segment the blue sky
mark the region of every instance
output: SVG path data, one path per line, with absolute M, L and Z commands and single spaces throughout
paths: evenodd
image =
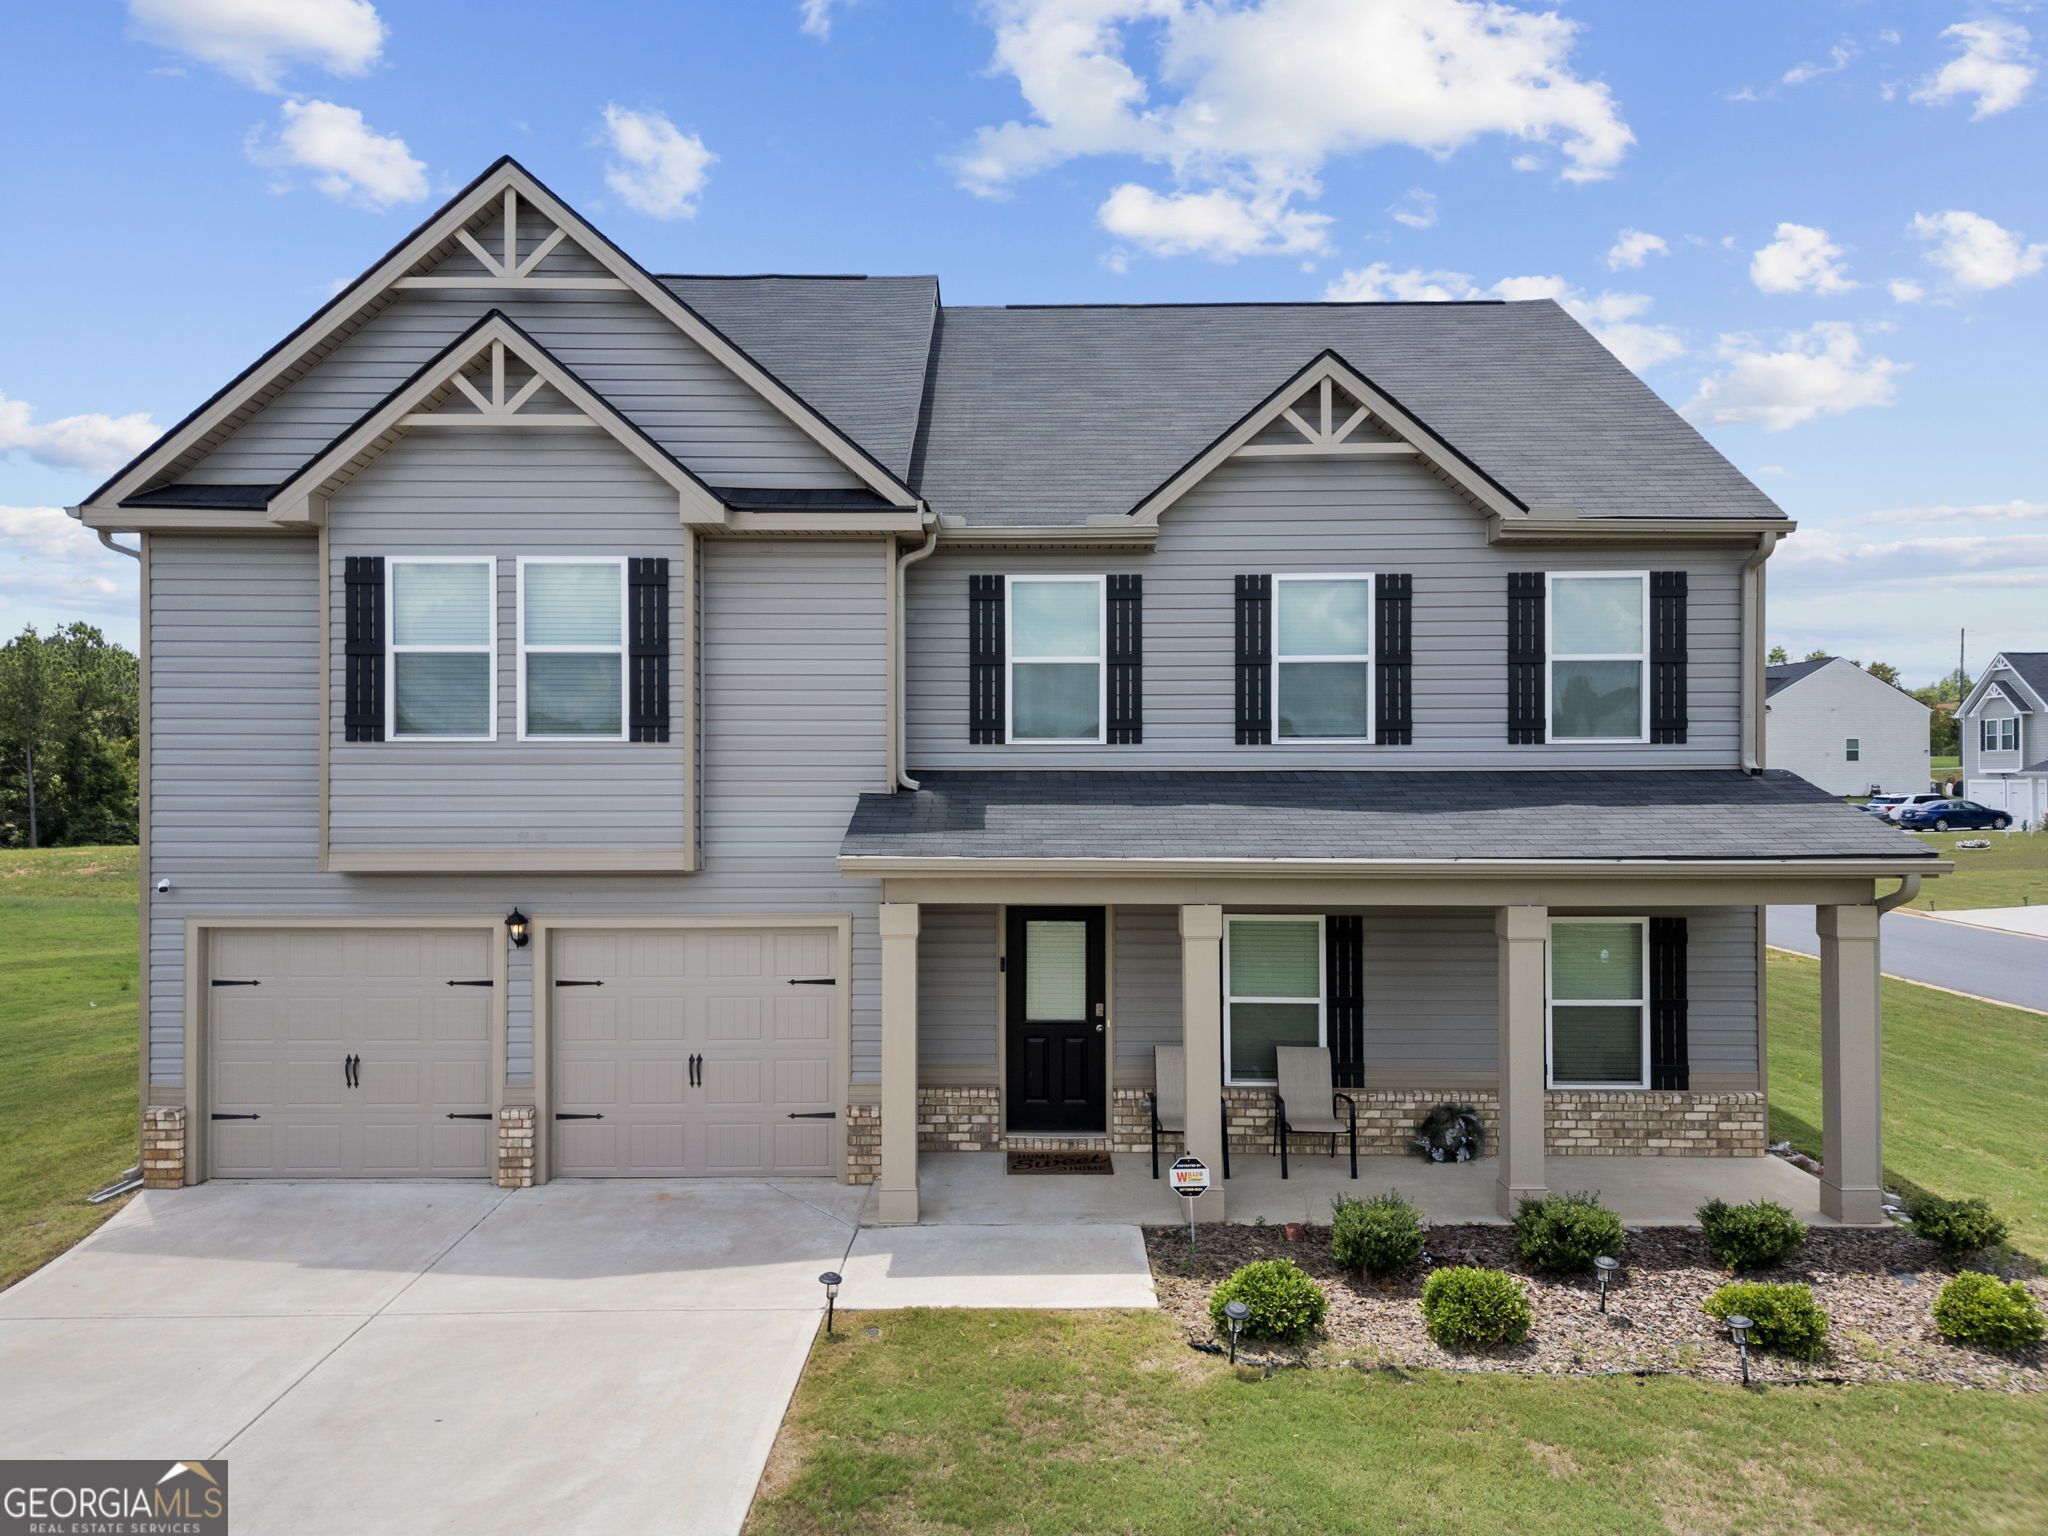
M 1552 9 L 1458 0 L 1008 0 L 989 5 L 833 0 L 790 3 L 373 4 L 366 0 L 85 0 L 14 13 L 11 36 L 0 295 L 0 631 L 82 617 L 133 643 L 133 570 L 53 513 L 267 348 L 499 153 L 512 152 L 653 270 L 937 272 L 949 303 L 1556 295 L 1803 525 L 1772 565 L 1772 639 L 1900 665 L 1917 682 L 1952 665 L 1961 624 L 1975 665 L 1997 649 L 2048 649 L 2048 454 L 2040 342 L 2048 316 L 2048 205 L 2038 54 L 2048 49 L 2048 14 L 2016 3 L 1720 0 L 1710 8 L 1589 0 Z

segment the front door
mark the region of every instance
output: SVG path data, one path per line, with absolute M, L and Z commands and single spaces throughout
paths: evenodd
M 1008 909 L 1006 961 L 1007 1130 L 1020 1133 L 1102 1133 L 1105 1129 L 1106 1083 L 1105 924 L 1103 908 L 1012 908 Z

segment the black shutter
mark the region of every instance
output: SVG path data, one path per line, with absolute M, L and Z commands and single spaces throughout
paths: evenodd
M 1684 1091 L 1689 1088 L 1687 973 L 1688 920 L 1676 917 L 1654 917 L 1649 920 L 1649 951 L 1651 1038 L 1650 1086 L 1654 1089 Z
M 669 738 L 669 560 L 661 557 L 635 558 L 628 560 L 628 593 L 630 689 L 630 739 L 636 742 L 666 742 Z
M 971 575 L 969 599 L 970 646 L 969 737 L 971 744 L 1001 744 L 1004 739 L 1004 665 L 1005 635 L 1003 577 L 995 575 Z
M 1412 745 L 1412 576 L 1405 574 L 1382 574 L 1375 577 L 1376 646 L 1376 742 L 1381 745 Z
M 1107 576 L 1108 650 L 1108 704 L 1107 740 L 1110 745 L 1140 744 L 1143 739 L 1142 679 L 1142 576 L 1137 574 L 1114 574 Z
M 1544 691 L 1545 653 L 1545 574 L 1539 573 L 1510 573 L 1507 577 L 1507 740 L 1513 744 L 1542 744 L 1546 738 L 1547 718 Z
M 1364 956 L 1363 951 L 1363 921 L 1360 915 L 1331 915 L 1326 918 L 1326 984 L 1328 1021 L 1334 1084 L 1340 1088 L 1364 1088 L 1363 1043 Z
M 345 739 L 350 742 L 384 741 L 385 567 L 384 557 L 350 556 L 344 562 L 345 614 L 345 692 L 344 715 Z
M 1271 576 L 1264 574 L 1236 576 L 1236 742 L 1240 745 L 1270 745 Z
M 1659 744 L 1684 744 L 1687 739 L 1688 718 L 1687 689 L 1687 574 L 1683 571 L 1651 572 L 1651 605 L 1650 667 L 1651 675 L 1650 741 Z

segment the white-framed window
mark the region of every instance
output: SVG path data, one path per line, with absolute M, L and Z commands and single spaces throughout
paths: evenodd
M 2018 750 L 2018 718 L 1986 719 L 1981 720 L 1980 750 L 1988 752 L 2005 751 L 2010 752 Z
M 1549 1085 L 1554 1088 L 1636 1089 L 1649 1087 L 1648 919 L 1620 917 L 1553 919 L 1547 948 L 1546 1049 Z
M 1845 743 L 1845 761 L 1850 762 L 1860 761 L 1860 738 L 1846 738 Z
M 1099 576 L 1012 576 L 1006 577 L 1008 741 L 1046 744 L 1098 744 L 1103 741 L 1106 715 L 1106 581 Z
M 625 740 L 628 704 L 625 659 L 626 560 L 622 557 L 523 557 L 518 562 L 519 719 L 521 740 L 571 739 Z
M 1277 1081 L 1276 1048 L 1280 1046 L 1322 1046 L 1327 1043 L 1323 919 L 1320 915 L 1232 915 L 1225 918 L 1224 953 L 1224 1043 L 1227 1084 L 1270 1084 Z
M 1371 656 L 1373 581 L 1369 574 L 1276 574 L 1273 579 L 1274 635 L 1272 670 L 1273 741 L 1357 743 L 1372 741 L 1372 675 Z
M 386 696 L 386 737 L 390 740 L 488 741 L 496 739 L 496 560 L 490 556 L 387 557 L 385 598 L 390 634 Z
M 1552 742 L 1637 742 L 1647 740 L 1648 580 L 1647 572 L 1592 572 L 1547 575 L 1548 739 Z

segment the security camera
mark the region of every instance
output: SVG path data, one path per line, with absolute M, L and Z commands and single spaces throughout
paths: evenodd
M 166 878 L 160 878 L 156 883 L 154 888 L 157 895 L 167 895 L 171 890 L 171 882 Z

